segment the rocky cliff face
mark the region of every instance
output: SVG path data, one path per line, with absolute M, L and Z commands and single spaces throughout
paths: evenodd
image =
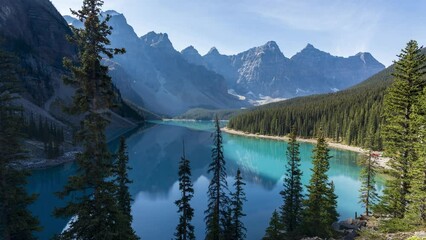
M 77 54 L 77 49 L 66 40 L 66 36 L 72 34 L 68 24 L 55 8 L 49 0 L 2 0 L 0 7 L 0 49 L 7 51 L 15 55 L 19 64 L 19 69 L 18 74 L 24 88 L 22 92 L 24 107 L 29 112 L 52 119 L 63 120 L 67 125 L 71 122 L 77 123 L 78 119 L 66 115 L 62 110 L 63 105 L 70 103 L 74 92 L 73 88 L 64 84 L 62 78 L 67 72 L 62 63 L 64 57 L 75 58 Z M 113 120 L 112 125 L 119 125 L 117 121 Z M 121 127 L 129 127 L 128 122 Z M 114 119 L 119 119 L 121 117 L 117 115 Z
M 214 47 L 204 56 L 199 55 L 197 51 L 192 48 L 188 48 L 181 52 L 182 56 L 188 61 L 203 66 L 224 76 L 227 81 L 229 88 L 234 89 L 238 94 L 243 95 L 250 99 L 261 99 L 267 96 L 275 98 L 288 98 L 312 94 L 330 92 L 345 89 L 362 81 L 382 70 L 384 66 L 376 60 L 368 53 L 362 53 L 346 58 L 333 56 L 328 53 L 318 50 L 309 43 L 305 48 L 290 59 L 284 56 L 275 42 L 271 41 L 262 46 L 253 48 L 239 54 L 230 56 L 223 55 Z
M 63 73 L 62 60 L 64 56 L 71 56 L 75 55 L 76 51 L 67 41 L 65 36 L 71 34 L 71 32 L 66 22 L 53 6 L 48 0 L 2 0 L 2 4 L 0 8 L 0 38 L 3 40 L 0 43 L 2 49 L 12 52 L 17 56 L 24 72 L 21 73 L 25 89 L 24 96 L 42 107 L 60 89 L 64 95 L 68 91 L 63 88 L 61 77 Z

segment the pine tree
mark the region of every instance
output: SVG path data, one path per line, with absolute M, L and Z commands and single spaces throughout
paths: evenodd
M 78 62 L 74 62 L 70 59 L 64 59 L 64 65 L 71 71 L 71 75 L 64 78 L 65 83 L 72 85 L 76 88 L 72 106 L 68 109 L 70 113 L 77 114 L 83 117 L 81 128 L 76 135 L 76 139 L 83 147 L 83 151 L 75 156 L 78 167 L 76 175 L 70 177 L 67 184 L 62 192 L 57 195 L 62 198 L 72 195 L 73 197 L 66 206 L 55 210 L 55 216 L 73 218 L 69 225 L 70 227 L 61 234 L 60 239 L 89 239 L 98 240 L 117 239 L 120 233 L 118 224 L 122 215 L 118 208 L 116 199 L 117 187 L 114 181 L 113 160 L 108 148 L 105 133 L 105 129 L 108 124 L 107 116 L 108 108 L 113 107 L 114 94 L 107 66 L 103 66 L 101 62 L 103 57 L 111 58 L 118 53 L 123 53 L 125 49 L 112 49 L 107 47 L 110 43 L 108 37 L 113 29 L 106 24 L 111 17 L 107 15 L 105 19 L 101 20 L 101 8 L 103 4 L 103 0 L 84 0 L 81 10 L 71 12 L 84 24 L 84 28 L 80 29 L 73 28 L 73 35 L 68 39 L 79 48 Z
M 331 236 L 335 233 L 331 226 L 334 222 L 338 221 L 338 219 L 339 215 L 337 211 L 337 201 L 338 197 L 335 193 L 335 186 L 333 181 L 332 181 L 328 183 L 328 187 L 325 196 L 325 204 L 324 206 L 325 212 L 323 221 L 326 222 L 323 224 L 327 226 L 330 227 L 326 229 L 328 235 Z
M 362 169 L 359 177 L 361 182 L 361 186 L 359 191 L 360 193 L 359 197 L 360 199 L 359 204 L 360 202 L 365 209 L 365 213 L 368 217 L 371 212 L 371 207 L 375 205 L 379 198 L 375 185 L 376 184 L 375 179 L 376 171 L 376 167 L 378 155 L 370 150 L 368 156 L 364 158 L 361 162 L 362 166 Z
M 283 197 L 284 203 L 281 209 L 281 216 L 284 229 L 287 234 L 290 234 L 297 229 L 301 222 L 301 216 L 303 200 L 303 195 L 302 193 L 303 189 L 301 181 L 302 172 L 300 169 L 300 160 L 299 144 L 296 140 L 296 129 L 294 126 L 290 135 L 290 140 L 288 144 L 286 155 L 287 155 L 287 160 L 286 175 L 284 179 L 284 190 L 280 192 L 281 196 Z
M 0 51 L 0 239 L 9 240 L 24 240 L 35 239 L 34 232 L 40 230 L 39 224 L 38 220 L 34 217 L 28 209 L 28 206 L 35 201 L 36 196 L 27 194 L 25 188 L 28 172 L 14 169 L 10 164 L 15 161 L 25 159 L 25 152 L 21 145 L 23 136 L 21 131 L 23 122 L 22 109 L 12 102 L 18 98 L 17 94 L 19 89 L 15 71 L 16 67 L 15 58 L 7 53 Z
M 411 180 L 410 184 L 411 188 L 407 198 L 410 203 L 408 207 L 407 217 L 413 224 L 417 224 L 426 225 L 426 150 L 424 146 L 426 139 L 426 131 L 425 127 L 426 119 L 426 88 L 425 88 L 421 97 L 415 109 L 415 123 L 419 130 L 419 140 L 416 144 L 416 150 L 418 154 L 418 159 L 414 162 L 410 171 Z
M 237 173 L 235 177 L 235 184 L 234 182 L 235 191 L 231 196 L 231 201 L 232 211 L 231 209 L 232 217 L 232 239 L 235 240 L 240 240 L 245 239 L 246 235 L 246 229 L 244 226 L 243 222 L 241 220 L 242 216 L 243 217 L 247 215 L 243 213 L 243 205 L 246 200 L 246 197 L 244 191 L 243 186 L 246 185 L 243 181 L 241 174 L 241 172 L 238 168 Z
M 178 171 L 179 179 L 179 188 L 181 192 L 181 198 L 175 202 L 178 208 L 178 213 L 180 213 L 178 226 L 176 227 L 175 238 L 177 240 L 191 240 L 195 239 L 194 227 L 191 223 L 192 219 L 194 215 L 194 209 L 191 207 L 190 202 L 193 197 L 194 192 L 193 187 L 191 180 L 191 174 L 190 161 L 186 158 L 185 151 L 185 147 L 183 147 L 183 154 L 179 163 L 179 173 Z
M 234 231 L 233 218 L 233 213 L 232 204 L 230 203 L 228 203 L 224 212 L 222 223 L 223 228 L 223 232 L 221 236 L 221 239 L 226 240 L 233 240 Z
M 139 239 L 136 234 L 132 228 L 131 224 L 133 219 L 131 213 L 131 206 L 132 198 L 129 192 L 128 185 L 133 182 L 128 178 L 128 174 L 127 172 L 132 169 L 128 165 L 129 158 L 128 158 L 126 142 L 124 137 L 121 137 L 120 140 L 119 151 L 118 149 L 117 158 L 115 172 L 116 177 L 115 179 L 117 187 L 117 201 L 118 207 L 121 212 L 121 216 L 120 221 L 118 224 L 118 229 L 119 233 L 117 239 L 130 240 L 135 239 Z
M 407 210 L 407 218 L 415 224 L 420 224 L 424 226 L 426 223 L 426 154 L 423 145 L 423 148 L 420 153 L 419 159 L 414 162 L 412 167 L 410 171 L 411 176 L 412 176 L 410 193 L 408 194 L 407 198 L 410 203 Z
M 275 209 L 270 220 L 269 225 L 266 230 L 265 235 L 263 238 L 263 240 L 280 240 L 284 239 L 284 235 L 282 231 L 283 227 L 281 221 L 280 222 L 280 217 L 277 211 Z
M 321 131 L 320 131 L 316 146 L 313 152 L 313 163 L 312 174 L 308 187 L 307 185 L 308 197 L 304 203 L 305 207 L 303 215 L 303 227 L 302 231 L 309 236 L 316 236 L 326 238 L 331 237 L 334 233 L 331 224 L 338 220 L 338 214 L 336 210 L 337 204 L 337 197 L 334 193 L 334 184 L 329 182 L 328 181 L 327 171 L 329 170 L 329 161 L 330 159 L 328 146 Z
M 408 202 L 407 197 L 410 191 L 410 169 L 418 157 L 415 150 L 415 143 L 418 142 L 418 128 L 415 127 L 414 108 L 418 101 L 426 82 L 424 76 L 426 65 L 426 58 L 422 53 L 416 41 L 410 41 L 399 56 L 399 60 L 395 63 L 394 82 L 387 90 L 384 101 L 384 111 L 383 115 L 385 120 L 383 131 L 385 152 L 391 159 L 389 163 L 392 169 L 391 174 L 394 178 L 388 181 L 380 204 L 387 213 L 392 214 L 396 217 L 403 218 L 405 214 Z
M 228 220 L 226 216 L 228 212 L 229 207 L 228 205 L 230 200 L 226 193 L 228 189 L 226 178 L 227 177 L 222 143 L 222 135 L 218 118 L 216 115 L 215 122 L 215 128 L 212 153 L 212 161 L 209 166 L 208 172 L 213 174 L 209 185 L 207 194 L 208 196 L 208 207 L 205 212 L 206 232 L 206 239 L 212 240 L 223 239 L 223 237 Z

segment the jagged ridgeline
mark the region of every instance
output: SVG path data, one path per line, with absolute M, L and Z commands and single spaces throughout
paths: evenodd
M 391 84 L 392 80 L 393 65 L 373 76 L 361 83 L 349 89 L 334 93 L 295 98 L 290 100 L 265 105 L 242 113 L 230 119 L 228 126 L 230 128 L 246 132 L 281 136 L 289 133 L 293 124 L 295 124 L 298 130 L 298 136 L 309 138 L 315 136 L 319 128 L 322 128 L 326 137 L 341 142 L 351 145 L 365 146 L 367 140 L 367 136 L 371 136 L 374 148 L 381 149 L 382 145 L 380 133 L 381 117 L 383 98 L 386 88 Z

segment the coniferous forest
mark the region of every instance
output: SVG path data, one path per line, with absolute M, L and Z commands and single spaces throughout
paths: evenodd
M 374 149 L 381 150 L 383 147 L 381 132 L 383 104 L 383 100 L 386 88 L 391 84 L 393 78 L 392 74 L 394 66 L 391 66 L 360 84 L 348 89 L 334 93 L 297 98 L 281 102 L 265 105 L 243 113 L 231 118 L 228 127 L 237 130 L 265 135 L 284 136 L 290 133 L 293 125 L 298 128 L 297 136 L 305 138 L 311 138 L 316 136 L 319 128 L 322 128 L 325 137 L 337 142 L 342 142 L 349 145 L 362 146 L 367 147 L 367 138 L 372 138 Z
M 278 163 L 284 175 L 278 180 L 279 192 L 275 197 L 281 202 L 273 211 L 267 213 L 270 218 L 262 235 L 264 240 L 301 239 L 392 239 L 422 239 L 416 233 L 424 233 L 426 225 L 426 57 L 424 48 L 412 39 L 403 48 L 394 64 L 353 87 L 333 93 L 294 98 L 249 109 L 238 114 L 234 110 L 226 128 L 262 135 L 289 136 Z M 63 82 L 74 91 L 68 105 L 60 105 L 67 118 L 77 120 L 77 124 L 68 126 L 60 124 L 58 119 L 31 112 L 25 111 L 22 94 L 25 90 L 17 57 L 11 52 L 0 50 L 0 240 L 33 240 L 44 227 L 30 209 L 39 196 L 26 189 L 31 172 L 17 167 L 16 162 L 28 159 L 27 141 L 41 142 L 47 159 L 55 159 L 64 154 L 68 130 L 74 130 L 73 142 L 80 150 L 75 155 L 75 172 L 68 176 L 66 183 L 59 192 L 51 193 L 63 202 L 51 213 L 56 219 L 67 220 L 67 225 L 51 239 L 66 240 L 127 240 L 146 239 L 139 235 L 132 212 L 134 200 L 147 195 L 132 193 L 133 172 L 143 170 L 130 168 L 130 156 L 138 153 L 143 158 L 149 153 L 129 147 L 125 134 L 120 133 L 117 151 L 112 151 L 108 136 L 108 128 L 115 124 L 121 128 L 130 122 L 135 129 L 140 130 L 133 121 L 145 124 L 147 110 L 123 98 L 110 73 L 116 66 L 111 67 L 111 60 L 131 54 L 128 49 L 111 44 L 114 28 L 109 24 L 113 16 L 103 12 L 104 0 L 82 0 L 81 10 L 70 10 L 82 27 L 71 26 L 66 40 L 75 48 L 77 55 L 63 58 Z M 249 185 L 264 181 L 271 191 L 277 184 L 249 171 L 247 166 L 231 161 L 224 143 L 229 139 L 224 135 L 221 121 L 218 115 L 209 123 L 214 126 L 209 139 L 210 157 L 206 166 L 186 144 L 200 139 L 182 139 L 181 158 L 174 160 L 177 197 L 172 203 L 176 219 L 173 235 L 167 237 L 179 240 L 237 240 L 250 239 L 250 227 L 245 220 L 249 217 L 247 204 L 251 202 Z M 359 188 L 355 189 L 362 212 L 349 220 L 341 219 L 338 203 L 339 199 L 336 177 L 329 174 L 336 159 L 331 153 L 328 140 L 362 147 L 365 151 L 359 155 Z M 194 198 L 205 195 L 205 208 L 203 212 L 204 236 L 196 236 Z M 309 167 L 303 169 L 302 146 L 297 138 L 312 138 L 316 141 L 310 151 Z M 171 142 L 163 149 L 153 136 L 146 144 L 152 144 L 156 156 L 173 150 Z M 199 179 L 206 180 L 207 192 L 197 192 Z M 383 156 L 387 157 L 385 175 L 380 175 Z M 161 175 L 154 166 L 146 175 Z M 143 159 L 153 165 L 164 165 L 151 159 Z M 378 180 L 385 182 L 382 191 L 378 187 Z M 194 178 L 194 172 L 202 172 L 198 180 Z M 152 188 L 161 188 L 160 184 L 152 184 Z M 145 36 L 144 42 L 155 41 Z M 149 226 L 159 229 L 163 226 Z

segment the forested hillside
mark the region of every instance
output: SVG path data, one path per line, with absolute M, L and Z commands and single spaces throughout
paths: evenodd
M 298 130 L 298 136 L 305 137 L 311 137 L 315 136 L 318 129 L 322 128 L 326 137 L 331 138 L 335 141 L 342 142 L 351 145 L 364 146 L 368 135 L 371 135 L 374 147 L 378 149 L 382 148 L 382 143 L 380 133 L 380 128 L 383 97 L 386 89 L 392 81 L 393 65 L 371 77 L 365 81 L 349 89 L 335 93 L 296 98 L 289 100 L 265 105 L 243 113 L 232 118 L 227 127 L 247 132 L 271 135 L 285 135 L 289 133 L 293 124 L 295 124 Z

